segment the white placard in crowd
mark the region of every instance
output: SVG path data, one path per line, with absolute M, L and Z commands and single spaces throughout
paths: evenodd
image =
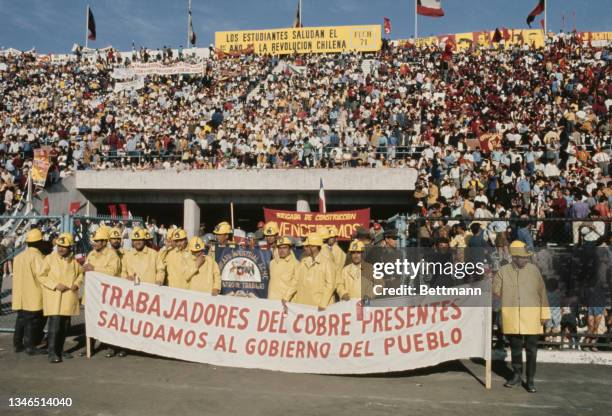
M 151 63 L 135 63 L 130 67 L 136 76 L 154 75 L 165 75 L 188 74 L 202 74 L 205 68 L 203 64 L 193 64 L 180 62 L 170 65 L 166 65 L 156 62 Z
M 144 79 L 143 77 L 139 77 L 135 79 L 130 81 L 120 82 L 116 82 L 113 91 L 116 92 L 120 92 L 126 90 L 137 90 L 143 88 L 144 88 Z
M 280 301 L 228 296 L 212 296 L 198 292 L 146 284 L 136 285 L 130 281 L 89 271 L 86 276 L 86 335 L 108 344 L 167 357 L 216 365 L 305 373 L 356 374 L 393 372 L 434 365 L 445 361 L 473 357 L 489 358 L 490 351 L 487 347 L 486 315 L 491 309 L 482 307 L 467 307 L 461 299 L 450 297 L 440 303 L 423 303 L 419 306 L 404 307 L 390 306 L 372 308 L 362 307 L 356 300 L 332 304 L 323 313 L 310 306 L 290 304 L 285 315 Z

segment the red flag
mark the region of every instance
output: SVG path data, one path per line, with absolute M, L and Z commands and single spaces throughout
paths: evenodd
M 499 29 L 497 28 L 496 27 L 492 40 L 493 43 L 499 43 L 502 39 L 502 35 Z
M 385 17 L 384 18 L 384 31 L 387 35 L 391 34 L 391 23 L 389 18 Z
M 544 12 L 545 8 L 545 0 L 539 0 L 538 4 L 537 5 L 529 14 L 526 20 L 529 27 L 531 28 L 531 23 L 535 20 L 536 16 Z
M 123 219 L 127 219 L 129 218 L 129 214 L 127 206 L 127 204 L 123 203 L 121 204 L 119 204 L 119 205 Z
M 72 215 L 76 214 L 79 210 L 81 205 L 79 201 L 71 201 L 69 207 L 69 211 L 70 215 Z
M 50 210 L 49 199 L 48 197 L 45 197 L 43 201 L 43 215 L 49 215 Z
M 108 207 L 109 212 L 111 216 L 111 217 L 116 218 L 117 216 L 117 206 L 114 204 L 109 204 Z

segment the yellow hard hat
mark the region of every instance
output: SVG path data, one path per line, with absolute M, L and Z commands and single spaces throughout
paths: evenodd
M 120 229 L 116 228 L 112 228 L 109 232 L 109 239 L 122 239 L 122 232 Z
M 94 234 L 92 238 L 93 241 L 109 240 L 110 239 L 110 235 L 107 228 L 105 227 L 99 227 Z
M 322 227 L 318 227 L 317 232 L 321 239 L 324 240 L 328 239 L 330 237 L 328 228 L 325 226 L 320 226 Z
M 332 226 L 327 226 L 328 236 L 330 238 L 334 238 L 338 237 L 338 233 L 336 227 Z
M 323 240 L 320 234 L 318 233 L 309 233 L 306 238 L 303 245 L 306 246 L 322 246 L 323 242 Z
M 361 241 L 357 240 L 353 240 L 350 245 L 349 248 L 349 252 L 364 252 L 365 250 L 365 244 Z
M 217 224 L 213 231 L 213 233 L 219 235 L 228 234 L 232 234 L 232 229 L 231 225 L 227 222 L 222 222 L 218 224 Z
M 273 221 L 270 221 L 264 225 L 264 229 L 263 232 L 264 236 L 271 236 L 279 234 L 279 228 L 277 223 Z
M 189 241 L 189 242 L 188 246 L 190 251 L 194 252 L 198 252 L 204 249 L 205 248 L 205 244 L 203 240 L 199 237 L 192 237 Z
M 152 240 L 153 238 L 151 234 L 148 229 L 146 229 L 144 230 L 145 234 L 145 239 L 148 240 Z
M 529 252 L 525 243 L 519 240 L 515 240 L 510 244 L 509 248 L 509 252 L 511 256 L 522 257 L 528 257 L 531 255 Z
M 37 228 L 32 228 L 26 235 L 26 240 L 25 238 L 26 243 L 32 243 L 36 242 L 41 241 L 43 240 L 43 236 L 41 231 Z
M 286 236 L 282 236 L 284 237 L 280 237 L 276 242 L 276 244 L 277 246 L 286 245 L 292 246 L 293 244 L 292 240 L 288 237 Z
M 131 233 L 130 237 L 132 241 L 145 240 L 146 238 L 146 234 L 143 230 L 139 228 L 135 228 Z
M 56 239 L 55 243 L 57 246 L 66 247 L 71 247 L 74 243 L 74 239 L 71 233 L 61 233 L 57 239 Z
M 174 230 L 171 235 L 171 239 L 175 241 L 186 239 L 187 239 L 187 235 L 186 231 L 180 228 L 178 228 Z

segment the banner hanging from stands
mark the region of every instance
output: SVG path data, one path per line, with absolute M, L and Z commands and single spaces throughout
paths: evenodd
M 354 51 L 361 52 L 371 52 L 380 50 L 382 43 L 381 25 L 366 25 L 358 26 L 307 27 L 241 31 L 215 32 L 215 48 L 222 54 L 237 54 L 246 49 L 253 48 L 253 53 L 260 55 L 277 55 L 299 53 L 334 53 Z
M 42 148 L 34 149 L 34 157 L 32 169 L 32 181 L 35 186 L 44 187 L 47 177 L 50 165 L 49 158 L 50 147 L 42 147 Z
M 88 271 L 86 278 L 86 335 L 108 344 L 170 358 L 215 365 L 299 373 L 338 374 L 361 374 L 394 372 L 435 365 L 445 361 L 475 357 L 490 358 L 490 348 L 487 327 L 490 308 L 466 306 L 467 297 L 442 299 L 438 296 L 435 303 L 425 299 L 417 306 L 362 307 L 357 300 L 335 303 L 320 313 L 313 307 L 290 303 L 285 314 L 280 301 L 231 296 L 213 296 L 199 292 L 145 284 L 136 285 L 131 281 Z
M 305 237 L 308 233 L 317 231 L 318 227 L 325 226 L 333 226 L 338 231 L 338 240 L 350 240 L 352 236 L 360 225 L 368 229 L 370 221 L 370 208 L 364 209 L 348 211 L 340 211 L 323 213 L 311 212 L 303 212 L 279 210 L 264 208 L 264 216 L 266 222 L 273 221 L 278 222 L 280 235 L 299 237 Z

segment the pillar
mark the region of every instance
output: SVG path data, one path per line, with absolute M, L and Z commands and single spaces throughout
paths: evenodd
M 184 216 L 183 227 L 190 238 L 194 236 L 199 236 L 200 220 L 200 209 L 198 205 L 195 200 L 187 197 L 184 201 Z

